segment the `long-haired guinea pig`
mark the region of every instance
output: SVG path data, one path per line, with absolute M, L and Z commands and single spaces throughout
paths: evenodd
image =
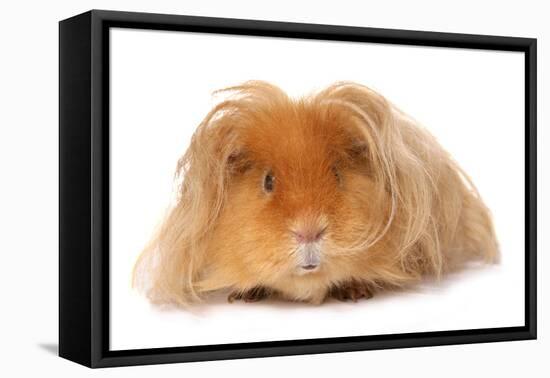
M 254 81 L 222 90 L 229 96 L 208 113 L 193 135 L 190 145 L 177 164 L 178 189 L 176 202 L 139 258 L 134 269 L 134 284 L 142 288 L 152 301 L 185 305 L 201 300 L 209 293 L 224 289 L 229 293 L 229 300 L 239 299 L 251 301 L 273 296 L 288 300 L 319 304 L 331 297 L 342 300 L 369 297 L 378 290 L 402 287 L 427 276 L 438 277 L 470 260 L 495 261 L 499 253 L 490 214 L 468 177 L 431 135 L 379 94 L 364 86 L 348 82 L 338 83 L 305 98 L 292 99 L 276 86 L 263 82 Z

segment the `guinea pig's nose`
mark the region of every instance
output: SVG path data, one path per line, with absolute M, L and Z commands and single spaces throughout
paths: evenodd
M 296 239 L 300 243 L 310 243 L 314 242 L 319 241 L 325 232 L 326 231 L 326 227 L 322 228 L 307 228 L 295 231 L 293 233 Z

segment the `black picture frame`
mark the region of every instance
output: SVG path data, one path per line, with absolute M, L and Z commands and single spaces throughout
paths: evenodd
M 101 367 L 320 353 L 535 339 L 537 326 L 536 309 L 536 127 L 536 39 L 509 37 L 354 27 L 156 14 L 93 10 L 59 22 L 59 314 L 59 356 L 90 367 Z M 308 39 L 512 51 L 525 52 L 525 325 L 520 327 L 495 328 L 299 340 L 110 351 L 109 346 L 109 55 L 109 31 L 110 27 Z

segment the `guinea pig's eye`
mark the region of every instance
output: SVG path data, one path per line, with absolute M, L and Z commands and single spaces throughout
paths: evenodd
M 274 188 L 274 183 L 275 179 L 272 173 L 270 172 L 269 172 L 264 176 L 263 187 L 265 192 L 272 192 Z
M 336 165 L 332 167 L 332 171 L 335 177 L 339 184 L 341 181 L 341 176 L 338 168 Z

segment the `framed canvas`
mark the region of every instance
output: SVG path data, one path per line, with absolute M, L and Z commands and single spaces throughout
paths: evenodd
M 519 340 L 536 339 L 536 39 L 524 38 L 93 10 L 59 22 L 60 225 L 59 245 L 59 355 L 88 367 L 101 367 Z

